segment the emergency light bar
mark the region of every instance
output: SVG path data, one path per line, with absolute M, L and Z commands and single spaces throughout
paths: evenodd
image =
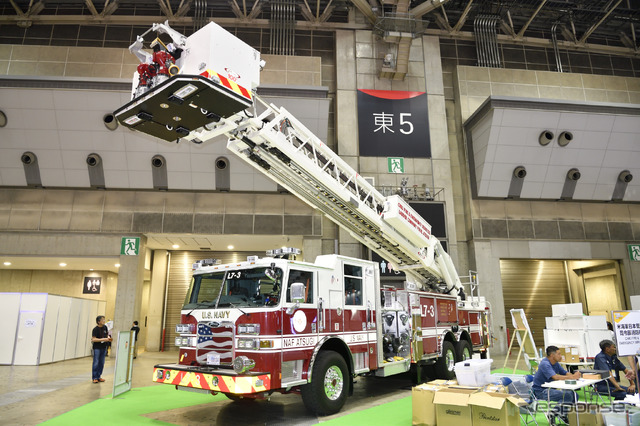
M 270 257 L 280 256 L 289 254 L 293 254 L 296 255 L 301 253 L 301 250 L 297 248 L 289 247 L 284 247 L 282 248 L 274 249 L 266 251 L 266 255 Z
M 192 264 L 192 270 L 196 270 L 202 267 L 207 266 L 211 266 L 216 265 L 221 263 L 220 259 L 202 259 Z

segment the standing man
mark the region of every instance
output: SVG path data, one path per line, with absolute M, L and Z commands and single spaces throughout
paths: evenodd
M 93 344 L 93 356 L 92 377 L 93 383 L 97 383 L 106 381 L 101 376 L 103 369 L 108 345 L 112 340 L 109 334 L 107 326 L 105 324 L 105 316 L 101 315 L 96 318 L 97 325 L 92 331 L 92 336 L 91 340 Z
M 134 350 L 134 359 L 137 358 L 137 342 L 140 329 L 138 325 L 138 321 L 133 321 L 133 325 L 130 330 L 130 331 L 135 333 Z
M 633 381 L 635 373 L 625 367 L 623 363 L 617 358 L 616 351 L 616 346 L 614 342 L 610 340 L 604 340 L 599 343 L 601 352 L 596 355 L 594 362 L 594 370 L 605 370 L 610 372 L 610 376 L 608 380 L 608 386 L 606 381 L 599 382 L 595 385 L 599 394 L 608 394 L 610 388 L 611 396 L 617 400 L 625 400 L 627 393 L 631 394 L 635 393 L 635 385 Z M 619 371 L 624 371 L 625 375 L 631 382 L 629 387 L 621 386 Z
M 572 374 L 567 372 L 559 363 L 562 359 L 561 353 L 558 347 L 554 346 L 548 346 L 546 350 L 547 357 L 542 359 L 533 380 L 532 389 L 537 399 L 547 401 L 552 401 L 563 404 L 575 404 L 574 393 L 571 391 L 541 387 L 543 384 L 554 381 L 569 379 L 579 379 L 581 376 L 579 371 Z M 560 412 L 564 420 L 566 420 L 566 411 L 561 405 Z

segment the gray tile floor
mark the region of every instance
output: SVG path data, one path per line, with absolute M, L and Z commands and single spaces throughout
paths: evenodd
M 103 376 L 107 381 L 94 385 L 91 380 L 91 357 L 36 366 L 0 366 L 0 399 L 0 425 L 35 425 L 112 393 L 115 358 L 107 358 Z M 201 415 L 192 418 L 193 409 L 161 412 L 148 417 L 176 424 L 239 424 L 234 422 L 228 423 L 225 419 L 237 421 L 239 415 L 244 415 L 242 424 L 265 424 L 265 418 L 280 419 L 279 424 L 317 424 L 321 419 L 307 415 L 299 395 L 274 395 L 270 402 L 260 401 L 260 409 L 248 414 L 246 409 L 226 400 L 203 405 Z M 365 408 L 408 396 L 411 390 L 411 379 L 405 375 L 382 379 L 371 377 L 358 378 L 353 394 L 341 412 L 336 415 L 322 418 L 324 420 L 345 415 Z M 133 388 L 154 385 L 151 379 L 153 365 L 160 363 L 172 363 L 176 361 L 176 352 L 141 352 L 134 362 Z M 504 357 L 494 357 L 493 369 L 503 366 Z M 514 356 L 509 363 L 511 367 L 515 361 Z

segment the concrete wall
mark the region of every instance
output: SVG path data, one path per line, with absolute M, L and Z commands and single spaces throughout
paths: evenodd
M 468 181 L 467 159 L 464 149 L 462 123 L 491 95 L 570 100 L 633 103 L 640 103 L 640 79 L 627 77 L 563 73 L 540 71 L 459 66 L 444 73 L 445 91 L 448 95 L 447 104 L 448 135 L 455 169 L 459 169 L 463 179 L 453 185 L 459 240 L 471 240 L 471 266 L 477 268 L 481 282 L 480 292 L 492 302 L 496 345 L 494 352 L 505 353 L 507 346 L 505 327 L 511 320 L 504 318 L 504 307 L 499 263 L 500 259 L 611 259 L 620 260 L 623 286 L 627 297 L 640 293 L 640 262 L 629 262 L 626 244 L 640 239 L 640 206 L 633 204 L 613 204 L 601 203 L 471 199 Z
M 114 314 L 115 298 L 118 281 L 117 274 L 104 271 L 76 271 L 36 270 L 12 270 L 2 269 L 0 273 L 0 292 L 48 293 L 58 295 L 94 300 L 106 301 L 106 312 L 100 313 L 113 320 Z M 82 290 L 84 282 L 84 277 L 102 277 L 101 294 L 83 294 Z

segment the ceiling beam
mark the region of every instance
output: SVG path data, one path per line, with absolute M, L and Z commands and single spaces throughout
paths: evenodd
M 26 16 L 24 12 L 21 9 L 15 2 L 14 0 L 10 0 L 10 2 L 16 12 L 17 15 L 24 18 Z
M 237 0 L 232 0 L 232 2 L 230 4 L 232 10 L 234 14 L 238 19 L 242 19 L 245 18 L 245 17 L 236 1 Z
M 450 0 L 425 0 L 424 2 L 410 10 L 409 11 L 414 17 L 418 18 L 430 12 L 447 3 Z
M 467 18 L 469 12 L 471 8 L 473 1 L 474 0 L 469 0 L 464 10 L 455 26 L 454 25 L 453 30 L 454 32 L 458 32 L 464 24 Z
M 517 34 L 518 37 L 522 37 L 528 27 L 537 15 L 547 1 L 548 0 L 542 0 L 538 7 L 526 23 Z
M 248 16 L 247 15 L 247 19 L 251 20 L 255 18 L 260 12 L 262 8 L 262 4 L 259 0 L 255 0 L 255 1 Z
M 191 4 L 193 0 L 182 0 L 179 6 L 177 12 L 173 15 L 176 17 L 181 17 L 186 15 L 190 9 Z
M 173 18 L 173 14 L 170 3 L 166 0 L 158 0 L 158 4 L 165 16 L 169 18 Z
M 91 13 L 94 17 L 99 17 L 100 15 L 95 7 L 95 6 L 92 1 L 93 0 L 85 0 L 85 3 L 87 7 Z
M 335 5 L 332 5 L 333 0 L 330 0 L 329 2 L 323 11 L 318 20 L 318 22 L 326 22 L 330 17 L 332 13 L 335 8 Z
M 623 0 L 617 0 L 617 1 L 605 14 L 599 21 L 591 26 L 583 35 L 580 40 L 581 43 L 584 43 L 589 36 L 600 26 L 613 11 L 622 1 Z
M 350 0 L 362 14 L 373 24 L 377 21 L 377 15 L 373 11 L 370 4 L 365 0 Z

